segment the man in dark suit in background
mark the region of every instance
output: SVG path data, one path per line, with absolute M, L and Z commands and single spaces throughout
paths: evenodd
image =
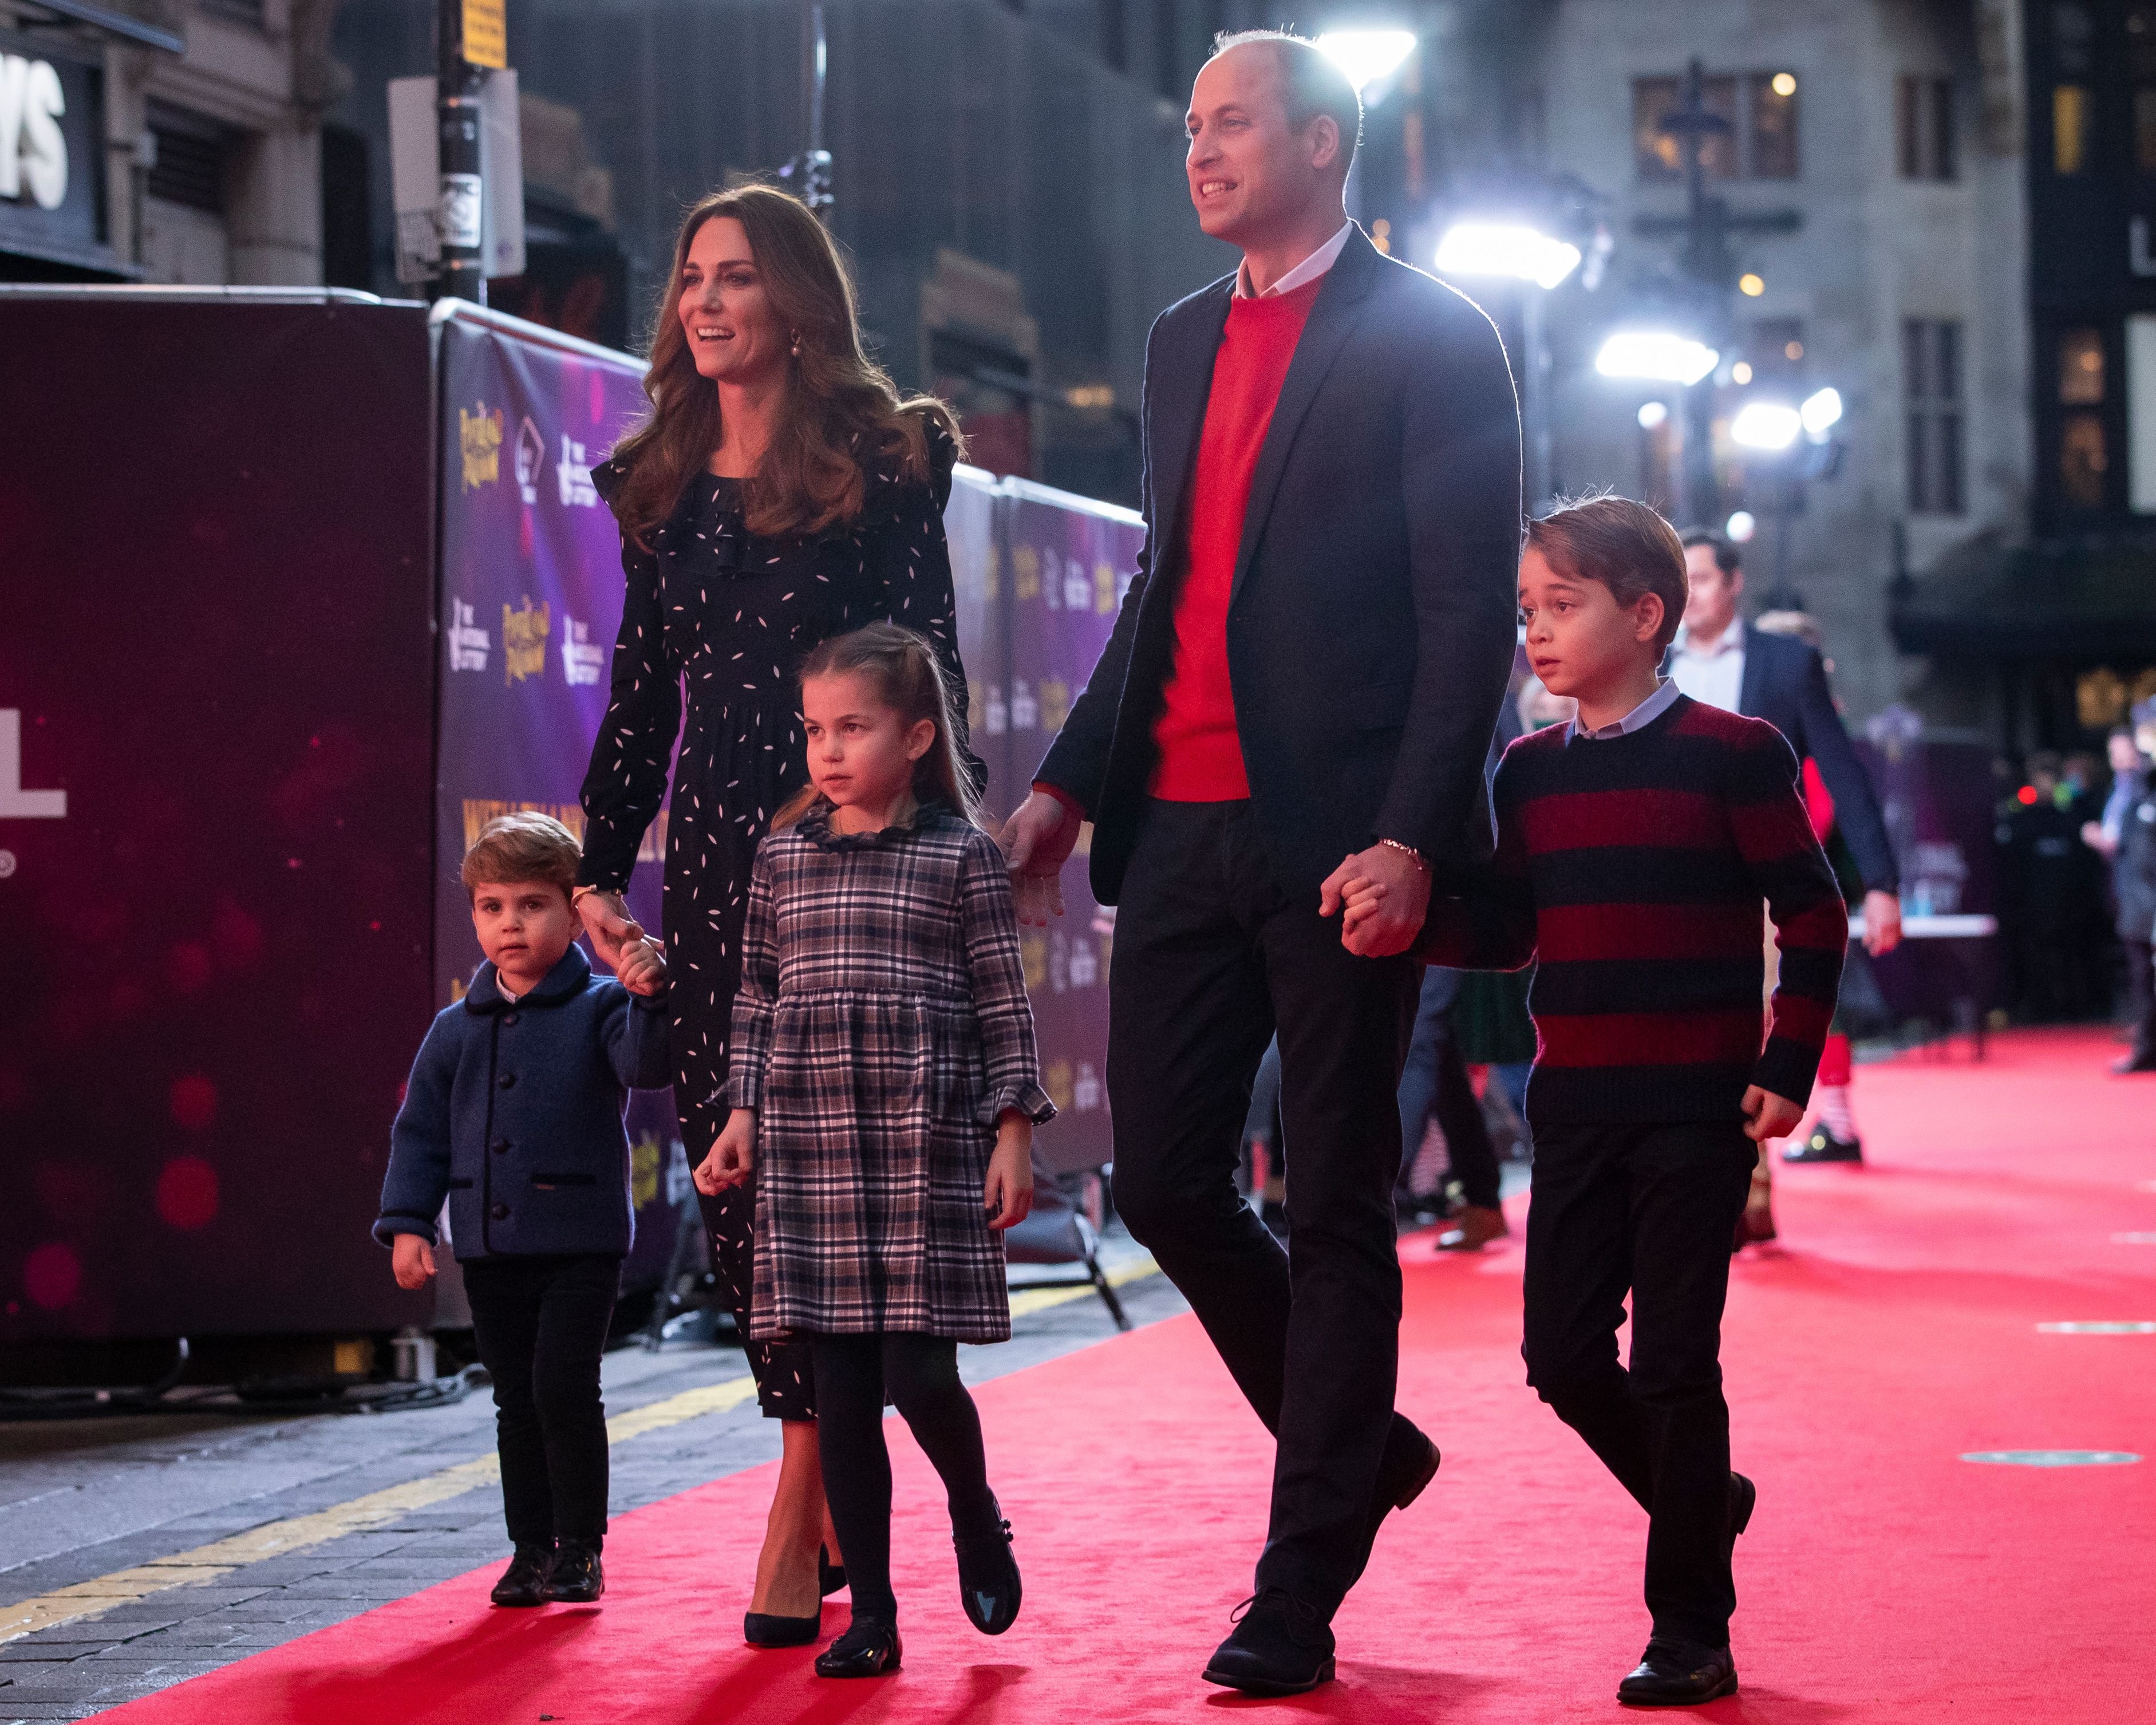
M 1107 1076 L 1115 1122 L 1117 1209 L 1190 1301 L 1246 1399 L 1278 1439 L 1269 1535 L 1250 1608 L 1204 1674 L 1255 1694 L 1297 1693 L 1332 1676 L 1332 1616 L 1364 1566 L 1379 1521 L 1422 1491 L 1438 1466 L 1431 1441 L 1394 1409 L 1401 1291 L 1391 1194 L 1402 1150 L 1394 1097 L 1414 1014 L 1419 974 L 1408 953 L 1434 883 L 1452 884 L 1492 843 L 1482 767 L 1512 660 L 1522 506 L 1517 405 L 1500 336 L 1476 306 L 1432 279 L 1383 256 L 1344 214 L 1342 190 L 1361 122 L 1353 86 L 1312 44 L 1273 32 L 1224 39 L 1193 90 L 1186 173 L 1202 228 L 1244 252 L 1238 271 L 1167 311 L 1149 337 L 1142 414 L 1147 545 L 1104 655 L 1004 836 L 1026 919 L 1041 921 L 1084 819 L 1095 822 L 1090 868 L 1096 897 L 1117 906 Z M 1240 1133 L 1255 1068 L 1278 1031 L 1291 1247 L 1286 1254 L 1235 1189 Z M 1320 883 L 1347 856 L 1389 889 L 1376 957 L 1356 957 L 1319 913 Z
M 1818 649 L 1800 639 L 1763 632 L 1738 615 L 1744 583 L 1740 552 L 1735 544 L 1712 530 L 1695 529 L 1684 534 L 1689 595 L 1683 627 L 1671 651 L 1666 671 L 1687 696 L 1707 704 L 1768 721 L 1784 734 L 1799 759 L 1814 761 L 1834 804 L 1835 819 L 1863 886 L 1864 947 L 1873 957 L 1891 950 L 1902 937 L 1897 867 L 1876 792 L 1849 738 L 1829 687 L 1825 666 Z M 1782 1153 L 1784 1162 L 1858 1162 L 1862 1156 L 1851 1103 L 1849 1038 L 1838 1031 L 1830 1038 L 1814 1095 L 1819 1128 Z

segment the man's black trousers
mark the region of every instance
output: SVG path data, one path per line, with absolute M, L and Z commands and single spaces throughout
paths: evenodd
M 1248 802 L 1173 803 L 1149 803 L 1122 891 L 1110 974 L 1111 1019 L 1107 1076 L 1116 1130 L 1115 1198 L 1121 1215 L 1190 1302 L 1241 1391 L 1278 1440 L 1270 1530 L 1257 1584 L 1283 1586 L 1329 1615 L 1367 1561 L 1366 1531 L 1382 1459 L 1420 1440 L 1393 1412 L 1402 1290 L 1391 1193 L 1402 1154 L 1395 1094 L 1414 1018 L 1420 973 L 1409 958 L 1358 958 L 1342 948 L 1338 919 L 1320 918 L 1314 893 L 1291 901 L 1276 881 Z M 1242 1126 L 1257 1065 L 1277 1031 L 1291 1250 L 1285 1253 L 1235 1188 Z
M 479 1356 L 493 1381 L 506 1517 L 512 1542 L 551 1546 L 558 1538 L 599 1543 L 608 1525 L 608 1455 L 600 1378 L 601 1357 L 619 1287 L 622 1257 L 608 1255 L 497 1256 L 462 1263 Z
M 1650 1514 L 1645 1593 L 1656 1633 L 1723 1647 L 1735 1599 L 1729 1558 L 1730 1458 L 1727 1411 L 1718 1355 L 1732 1235 L 1748 1194 L 1756 1148 L 1738 1124 L 1562 1125 L 1537 1122 L 1526 1253 L 1524 1354 L 1529 1382 Z M 1630 1370 L 1620 1363 L 1616 1341 L 1628 1290 L 1632 1298 Z

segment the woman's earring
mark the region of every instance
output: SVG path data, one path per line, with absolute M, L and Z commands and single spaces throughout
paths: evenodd
M 796 331 L 793 334 L 791 352 L 793 356 L 798 357 L 801 352 L 801 345 L 799 333 Z

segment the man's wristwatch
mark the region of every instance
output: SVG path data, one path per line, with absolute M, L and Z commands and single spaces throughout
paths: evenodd
M 1381 837 L 1377 840 L 1380 846 L 1402 852 L 1409 857 L 1426 874 L 1430 873 L 1431 866 L 1427 858 L 1414 847 L 1394 839 Z

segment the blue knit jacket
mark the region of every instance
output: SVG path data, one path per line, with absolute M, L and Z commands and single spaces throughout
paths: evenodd
M 374 1235 L 385 1246 L 406 1232 L 434 1241 L 443 1199 L 449 1199 L 450 1240 L 458 1260 L 550 1254 L 626 1254 L 633 1238 L 629 1151 L 623 1120 L 629 1088 L 660 1089 L 671 1081 L 665 996 L 634 997 L 617 982 L 596 977 L 581 948 L 573 944 L 536 988 L 511 1002 L 497 991 L 494 964 L 481 964 L 464 999 L 439 1013 L 419 1049 L 393 1131 L 391 1153 Z

